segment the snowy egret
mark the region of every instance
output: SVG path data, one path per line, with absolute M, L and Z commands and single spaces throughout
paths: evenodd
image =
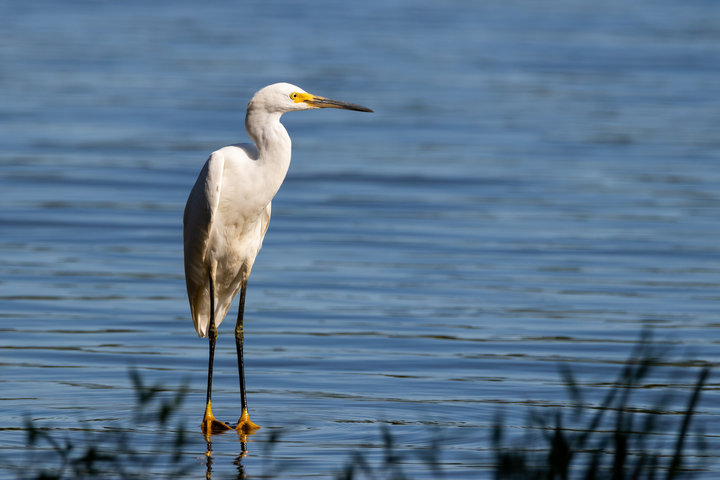
M 280 120 L 282 114 L 292 111 L 327 107 L 372 112 L 369 108 L 313 95 L 289 83 L 277 83 L 263 88 L 254 95 L 248 104 L 245 121 L 246 131 L 254 144 L 241 144 L 226 146 L 212 153 L 202 169 L 191 191 L 184 211 L 183 224 L 185 276 L 189 301 L 195 329 L 200 337 L 209 337 L 209 353 L 206 407 L 201 429 L 208 435 L 230 429 L 229 425 L 214 418 L 211 407 L 211 397 L 214 353 L 218 327 L 223 320 L 235 296 L 240 293 L 238 314 L 235 332 L 242 412 L 235 429 L 241 433 L 249 433 L 260 427 L 249 420 L 246 397 L 243 358 L 243 315 L 247 282 L 269 224 L 272 200 L 285 178 L 291 159 L 291 140 Z

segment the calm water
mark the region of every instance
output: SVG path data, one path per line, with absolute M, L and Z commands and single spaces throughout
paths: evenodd
M 254 90 L 277 81 L 291 81 L 314 93 L 367 105 L 375 115 L 328 110 L 290 114 L 283 119 L 294 141 L 293 164 L 273 207 L 273 219 L 248 290 L 246 325 L 247 377 L 252 418 L 264 428 L 250 438 L 244 459 L 236 434 L 213 438 L 213 478 L 261 475 L 270 463 L 284 467 L 283 478 L 333 478 L 354 451 L 363 450 L 375 464 L 382 461 L 381 426 L 388 426 L 406 460 L 405 473 L 421 479 L 431 474 L 416 453 L 441 438 L 440 462 L 446 478 L 483 478 L 491 475 L 489 429 L 500 408 L 510 429 L 522 430 L 529 405 L 548 413 L 571 404 L 556 365 L 567 361 L 585 387 L 588 401 L 597 405 L 644 326 L 650 325 L 681 366 L 659 369 L 655 385 L 638 398 L 639 408 L 652 406 L 654 394 L 676 393 L 665 414 L 679 416 L 701 363 L 718 366 L 720 333 L 720 5 L 713 1 L 553 2 L 315 2 L 301 7 L 292 2 L 106 2 L 0 1 L 0 449 L 5 479 L 23 462 L 25 416 L 65 436 L 122 426 L 134 430 L 137 449 L 150 449 L 156 430 L 132 424 L 134 395 L 127 371 L 133 365 L 147 382 L 174 388 L 189 380 L 190 391 L 177 418 L 185 424 L 190 477 L 206 475 L 206 445 L 198 427 L 203 412 L 207 343 L 194 335 L 184 288 L 181 221 L 185 198 L 209 151 L 245 139 L 244 108 Z M 233 422 L 239 413 L 231 319 L 222 326 L 216 359 L 215 414 Z M 713 375 L 697 414 L 710 447 L 710 479 L 718 474 L 719 378 Z M 268 450 L 270 433 L 280 433 L 280 442 Z

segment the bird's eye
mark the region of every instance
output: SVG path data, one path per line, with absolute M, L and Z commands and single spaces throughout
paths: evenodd
M 294 100 L 295 99 L 297 98 L 298 94 L 295 92 L 294 92 L 290 94 L 290 98 Z

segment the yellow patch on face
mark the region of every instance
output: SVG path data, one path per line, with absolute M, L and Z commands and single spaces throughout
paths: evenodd
M 315 97 L 314 95 L 307 93 L 293 92 L 290 94 L 290 98 L 296 103 L 306 102 L 306 101 L 314 99 Z

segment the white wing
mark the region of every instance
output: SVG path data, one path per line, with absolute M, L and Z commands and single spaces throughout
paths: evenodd
M 210 301 L 209 292 L 209 278 L 211 266 L 207 261 L 208 247 L 215 214 L 218 208 L 222 189 L 222 183 L 225 160 L 221 152 L 214 152 L 207 160 L 190 194 L 184 211 L 183 224 L 185 274 L 188 297 L 194 324 L 199 336 L 203 337 L 208 336 Z

